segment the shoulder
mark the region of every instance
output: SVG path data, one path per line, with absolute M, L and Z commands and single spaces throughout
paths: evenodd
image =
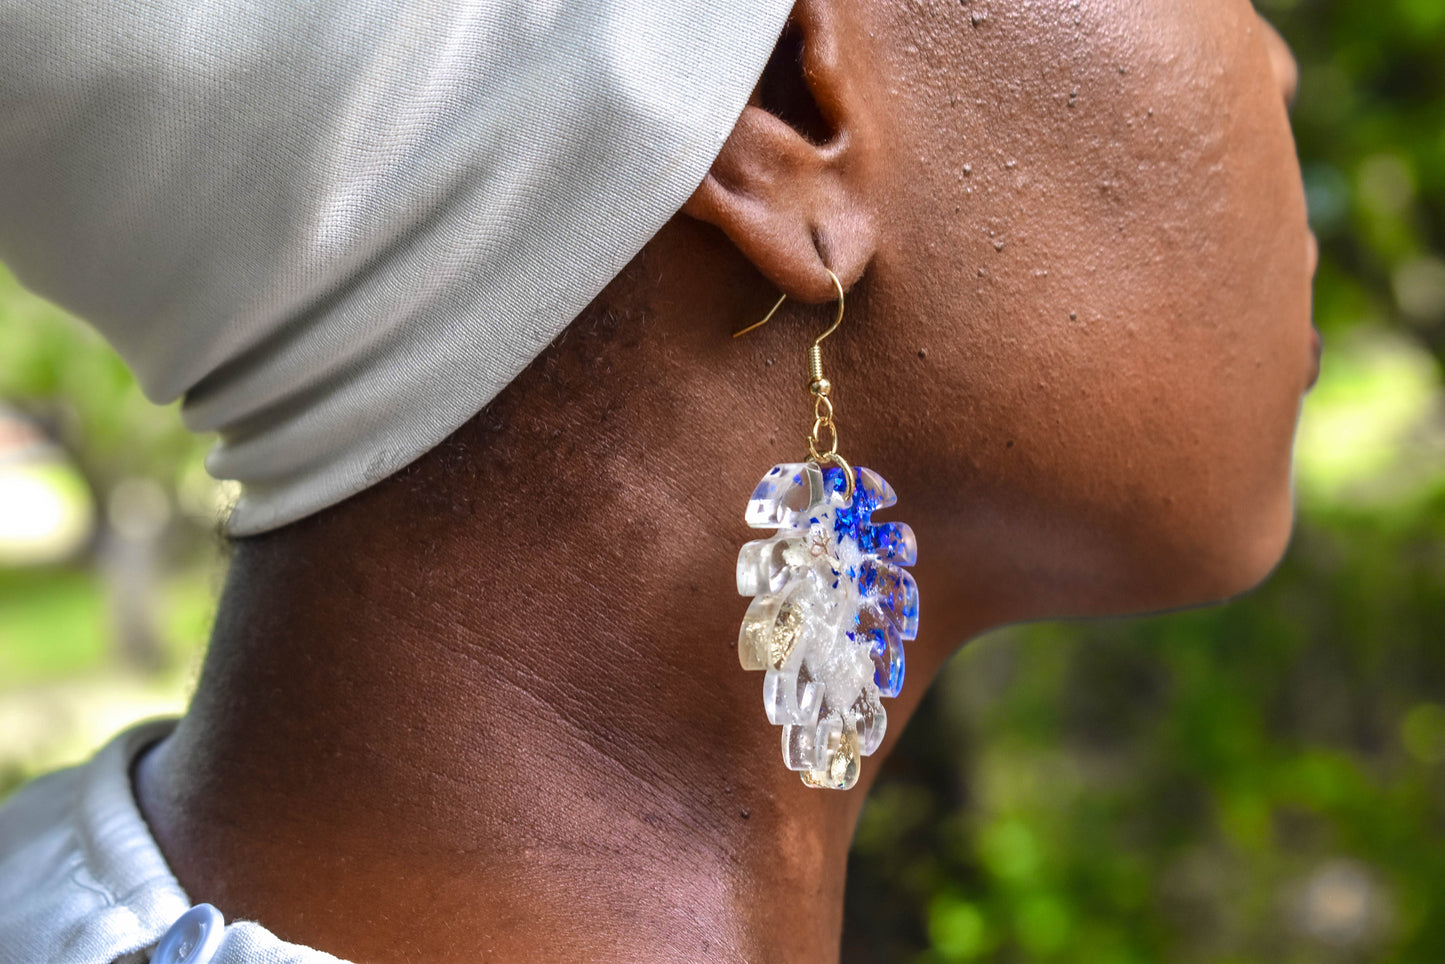
M 175 720 L 145 722 L 121 732 L 86 764 L 44 775 L 20 790 L 0 807 L 0 964 L 41 961 L 109 962 L 155 942 L 173 920 L 189 906 L 186 896 L 167 867 L 134 802 L 129 779 L 130 764 L 137 754 L 169 732 Z

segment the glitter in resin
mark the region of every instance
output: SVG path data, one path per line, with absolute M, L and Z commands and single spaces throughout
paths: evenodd
M 903 642 L 917 636 L 918 596 L 915 581 L 903 567 L 916 561 L 916 542 L 909 526 L 897 522 L 873 523 L 871 513 L 896 503 L 894 491 L 876 472 L 856 467 L 854 499 L 845 501 L 846 479 L 842 470 L 806 462 L 777 465 L 761 481 L 747 506 L 746 521 L 754 528 L 777 530 L 775 535 L 747 543 L 740 551 L 737 570 L 738 592 L 753 597 L 739 634 L 739 659 L 745 669 L 764 670 L 764 704 L 769 721 L 782 727 L 783 762 L 811 786 L 845 789 L 857 782 L 860 759 L 875 752 L 885 733 L 887 715 L 879 699 L 898 695 L 904 678 Z

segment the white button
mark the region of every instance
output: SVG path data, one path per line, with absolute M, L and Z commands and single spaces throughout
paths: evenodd
M 159 941 L 151 960 L 151 964 L 207 964 L 215 954 L 223 938 L 225 926 L 223 915 L 214 907 L 206 902 L 194 906 L 180 916 Z

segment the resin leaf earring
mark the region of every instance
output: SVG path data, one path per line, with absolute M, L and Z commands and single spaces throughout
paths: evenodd
M 740 628 L 738 652 L 743 669 L 765 671 L 763 694 L 768 721 L 782 727 L 782 759 L 808 786 L 848 789 L 858 780 L 861 757 L 871 755 L 882 742 L 887 718 L 880 697 L 897 697 L 904 679 L 903 641 L 917 637 L 918 593 L 913 577 L 903 568 L 916 562 L 916 543 L 911 527 L 899 522 L 873 523 L 872 512 L 896 504 L 895 492 L 876 472 L 864 467 L 853 468 L 839 454 L 830 382 L 823 374 L 820 344 L 842 324 L 845 296 L 837 276 L 828 271 L 838 294 L 837 317 L 809 348 L 809 384 L 815 419 L 807 441 L 808 461 L 773 466 L 757 487 L 747 506 L 745 520 L 752 528 L 777 530 L 774 535 L 744 544 L 736 566 L 739 593 L 753 598 Z M 784 295 L 763 320 L 736 333 L 735 338 L 768 322 L 784 302 Z

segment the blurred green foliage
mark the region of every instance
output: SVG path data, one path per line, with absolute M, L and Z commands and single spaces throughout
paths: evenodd
M 210 440 L 193 436 L 181 425 L 176 405 L 159 408 L 144 397 L 122 361 L 91 329 L 26 291 L 0 265 L 0 417 L 8 407 L 38 425 L 61 446 L 78 471 L 54 463 L 34 466 L 32 472 L 57 475 L 54 487 L 95 502 L 101 525 L 83 555 L 60 565 L 0 569 L 0 797 L 41 771 L 82 758 L 122 725 L 139 717 L 181 709 L 213 614 L 220 558 L 212 533 L 225 493 L 205 475 L 201 459 Z M 115 550 L 137 479 L 158 495 L 159 515 L 138 552 L 123 555 Z M 155 622 L 135 630 L 150 653 L 139 655 L 117 628 L 123 610 L 139 608 Z M 125 583 L 139 571 L 151 578 L 142 583 Z M 0 470 L 16 470 L 0 457 Z
M 1293 549 L 1266 587 L 1226 607 L 1141 620 L 1007 628 L 971 643 L 942 676 L 899 746 L 862 816 L 851 863 L 843 959 L 850 962 L 1402 962 L 1445 962 L 1445 504 L 1445 257 L 1445 0 L 1260 0 L 1299 55 L 1302 85 L 1294 116 L 1313 224 L 1322 244 L 1315 317 L 1328 343 L 1322 379 L 1307 403 L 1298 443 L 1299 524 Z M 155 409 L 96 336 L 0 275 L 0 397 L 45 425 L 76 458 L 108 524 L 128 484 L 143 477 L 173 510 L 155 540 L 163 663 L 130 669 L 110 630 L 112 601 L 95 552 L 71 565 L 0 573 L 0 795 L 37 770 L 81 754 L 129 717 L 181 704 L 215 592 L 208 528 L 218 501 L 199 464 L 207 440 L 189 437 L 172 408 Z M 64 730 L 56 706 L 90 721 Z
M 1315 315 L 1327 345 L 1322 379 L 1307 402 L 1297 447 L 1299 525 L 1288 557 L 1264 588 L 1223 608 L 1129 621 L 1013 627 L 973 642 L 951 664 L 901 741 L 862 817 L 850 867 L 844 961 L 1271 962 L 1445 962 L 1445 405 L 1439 370 L 1445 341 L 1445 4 L 1438 0 L 1260 0 L 1260 9 L 1287 36 L 1301 64 L 1301 84 L 1294 120 L 1314 229 L 1322 242 Z
M 0 401 L 16 407 L 48 429 L 82 465 L 88 478 L 103 488 L 131 474 L 161 478 L 175 489 L 183 475 L 201 472 L 200 461 L 210 439 L 191 435 L 181 424 L 176 404 L 161 410 L 144 397 L 124 363 L 93 330 L 57 308 L 26 293 L 4 267 L 0 265 Z

